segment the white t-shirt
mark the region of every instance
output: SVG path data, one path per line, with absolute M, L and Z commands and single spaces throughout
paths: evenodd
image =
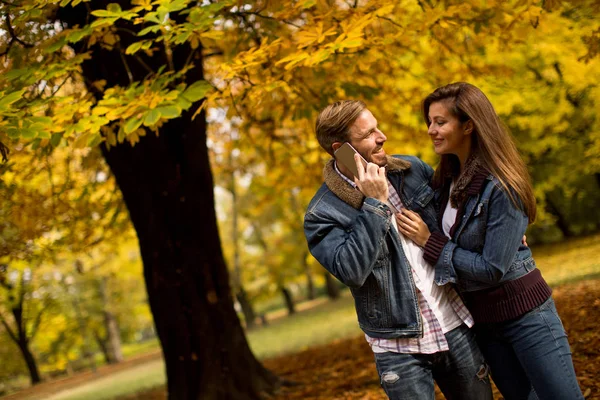
M 458 209 L 452 207 L 449 199 L 446 206 L 444 211 L 442 221 L 442 225 L 443 233 L 449 238 L 451 238 L 450 231 L 456 220 L 456 216 L 458 211 Z M 449 193 L 451 193 L 455 183 L 452 182 L 450 188 Z

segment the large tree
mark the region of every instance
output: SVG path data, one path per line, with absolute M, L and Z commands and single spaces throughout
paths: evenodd
M 206 125 L 204 112 L 193 118 L 200 104 L 196 104 L 183 112 L 179 118 L 169 120 L 160 127 L 156 135 L 149 135 L 134 146 L 127 143 L 109 148 L 103 145 L 103 153 L 120 187 L 139 240 L 149 301 L 162 347 L 168 376 L 168 390 L 171 397 L 179 399 L 214 398 L 253 398 L 277 384 L 277 379 L 258 362 L 251 352 L 234 308 L 227 271 L 221 251 L 214 208 L 213 185 L 206 142 Z M 80 65 L 89 91 L 95 93 L 99 102 L 104 93 L 93 90 L 93 82 L 104 81 L 107 87 L 126 87 L 133 82 L 142 82 L 149 73 L 167 65 L 174 71 L 181 71 L 186 67 L 191 68 L 182 80 L 188 85 L 204 80 L 202 47 L 193 48 L 189 42 L 147 55 L 138 56 L 142 61 L 123 54 L 122 50 L 136 41 L 136 26 L 122 18 L 112 26 L 119 36 L 118 45 L 108 47 L 99 42 L 85 49 L 83 42 L 73 46 L 76 53 L 90 52 L 91 57 Z M 90 17 L 90 11 L 107 9 L 108 2 L 97 1 L 86 5 L 60 9 L 57 18 L 71 28 L 81 25 Z M 181 22 L 185 21 L 184 11 L 190 8 L 171 11 L 169 18 Z M 131 9 L 129 2 L 121 2 L 121 9 Z

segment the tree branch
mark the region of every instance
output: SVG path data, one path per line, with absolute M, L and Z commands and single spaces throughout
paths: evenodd
M 11 338 L 15 343 L 18 343 L 18 338 L 11 328 L 8 324 L 2 313 L 0 311 L 0 321 L 5 328 L 7 332 Z
M 52 301 L 48 301 L 52 298 L 48 295 L 46 295 L 44 305 L 37 315 L 36 316 L 34 323 L 31 329 L 30 335 L 30 339 L 33 339 L 37 333 L 41 322 L 43 312 L 44 313 L 50 306 Z
M 33 48 L 34 46 L 35 45 L 31 44 L 25 42 L 18 38 L 11 24 L 10 17 L 10 12 L 6 12 L 5 18 L 7 29 L 8 32 L 11 37 L 11 42 L 15 41 L 23 46 L 23 47 L 28 48 Z
M 280 20 L 276 18 L 269 16 L 260 14 L 260 12 L 258 11 L 241 11 L 237 12 L 233 12 L 230 14 L 243 17 L 245 16 L 252 15 L 265 19 L 266 19 L 278 22 L 284 22 L 284 23 L 292 26 L 299 29 L 301 28 L 301 26 L 287 20 Z

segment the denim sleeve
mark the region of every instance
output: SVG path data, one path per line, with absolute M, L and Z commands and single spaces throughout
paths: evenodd
M 488 283 L 498 283 L 508 271 L 515 257 L 528 224 L 528 219 L 524 212 L 514 206 L 504 190 L 495 185 L 492 191 L 488 206 L 488 213 L 485 228 L 480 234 L 485 235 L 484 245 L 482 253 L 472 251 L 458 247 L 455 242 L 449 241 L 445 244 L 435 266 L 436 274 L 436 284 L 441 285 L 461 279 L 466 279 Z M 467 223 L 465 230 L 469 228 Z
M 423 165 L 425 176 L 429 185 L 430 185 L 431 187 L 432 183 L 434 172 L 433 168 L 427 164 L 427 163 L 420 159 L 419 159 L 422 165 Z
M 321 213 L 317 209 L 306 213 L 304 223 L 304 229 L 310 252 L 325 268 L 344 284 L 355 289 L 362 286 L 371 272 L 382 249 L 382 243 L 391 226 L 391 210 L 383 203 L 373 198 L 366 198 L 357 216 L 347 228 L 343 226 L 332 218 Z

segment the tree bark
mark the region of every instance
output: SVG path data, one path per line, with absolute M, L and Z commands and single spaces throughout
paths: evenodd
M 107 362 L 112 364 L 122 362 L 123 358 L 121 347 L 121 341 L 120 332 L 117 321 L 113 313 L 110 311 L 109 300 L 107 289 L 107 277 L 101 277 L 99 281 L 99 288 L 103 311 L 103 320 L 106 333 L 105 345 L 108 356 Z
M 340 290 L 335 280 L 332 276 L 328 271 L 325 271 L 324 273 L 326 284 L 326 289 L 328 297 L 332 300 L 337 300 L 340 296 Z
M 560 209 L 556 204 L 550 197 L 550 193 L 546 197 L 546 210 L 556 217 L 556 224 L 558 228 L 562 233 L 565 238 L 573 237 L 574 235 L 571 230 L 569 226 L 567 218 L 563 214 Z
M 20 350 L 26 363 L 30 376 L 31 385 L 35 385 L 41 382 L 41 379 L 37 365 L 37 363 L 29 347 L 29 343 L 27 339 L 22 338 L 17 343 Z
M 113 362 L 108 346 L 107 341 L 101 336 L 100 332 L 94 329 L 93 333 L 96 343 L 100 349 L 103 355 L 106 364 L 112 364 Z
M 256 321 L 256 315 L 253 308 L 251 303 L 248 298 L 247 294 L 243 286 L 241 286 L 237 293 L 236 297 L 242 309 L 247 328 L 250 329 L 254 328 L 256 324 L 255 319 Z
M 286 287 L 282 286 L 281 291 L 284 297 L 285 304 L 288 311 L 288 315 L 292 315 L 296 312 L 295 307 L 294 301 L 291 292 Z
M 214 207 L 213 182 L 206 143 L 206 124 L 204 112 L 192 120 L 196 107 L 192 107 L 179 118 L 168 120 L 160 129 L 159 135 L 150 132 L 133 147 L 124 143 L 108 150 L 103 146 L 102 151 L 120 187 L 139 241 L 149 302 L 164 355 L 169 399 L 258 399 L 262 392 L 271 392 L 280 381 L 256 360 L 249 347 L 241 324 L 234 309 L 228 273 L 221 250 Z M 129 85 L 129 76 L 140 82 L 148 73 L 135 58 L 96 45 L 91 47 L 92 57 L 81 66 L 90 92 L 92 83 L 104 78 L 108 87 Z M 165 57 L 166 51 L 155 51 L 152 56 L 140 54 L 147 65 L 156 70 L 163 65 L 173 65 L 176 71 L 181 68 L 190 54 L 194 54 L 195 67 L 186 74 L 187 84 L 203 78 L 201 51 L 194 51 L 188 44 L 173 48 L 171 63 Z M 86 7 L 61 8 L 60 19 L 70 25 L 83 24 L 87 16 Z M 115 23 L 120 29 L 120 45 L 122 50 L 139 38 L 128 34 L 126 30 L 138 31 L 141 25 L 133 25 L 120 20 Z M 88 8 L 103 9 L 112 0 L 86 3 Z M 130 2 L 118 1 L 124 10 L 131 6 Z M 124 67 L 122 56 L 128 64 L 128 71 Z M 77 52 L 87 51 L 82 47 L 76 47 Z M 170 18 L 180 18 L 174 12 Z
M 308 260 L 309 253 L 308 251 L 302 254 L 303 260 L 303 266 L 307 281 L 307 296 L 309 300 L 314 300 L 316 297 L 314 282 L 311 269 Z

